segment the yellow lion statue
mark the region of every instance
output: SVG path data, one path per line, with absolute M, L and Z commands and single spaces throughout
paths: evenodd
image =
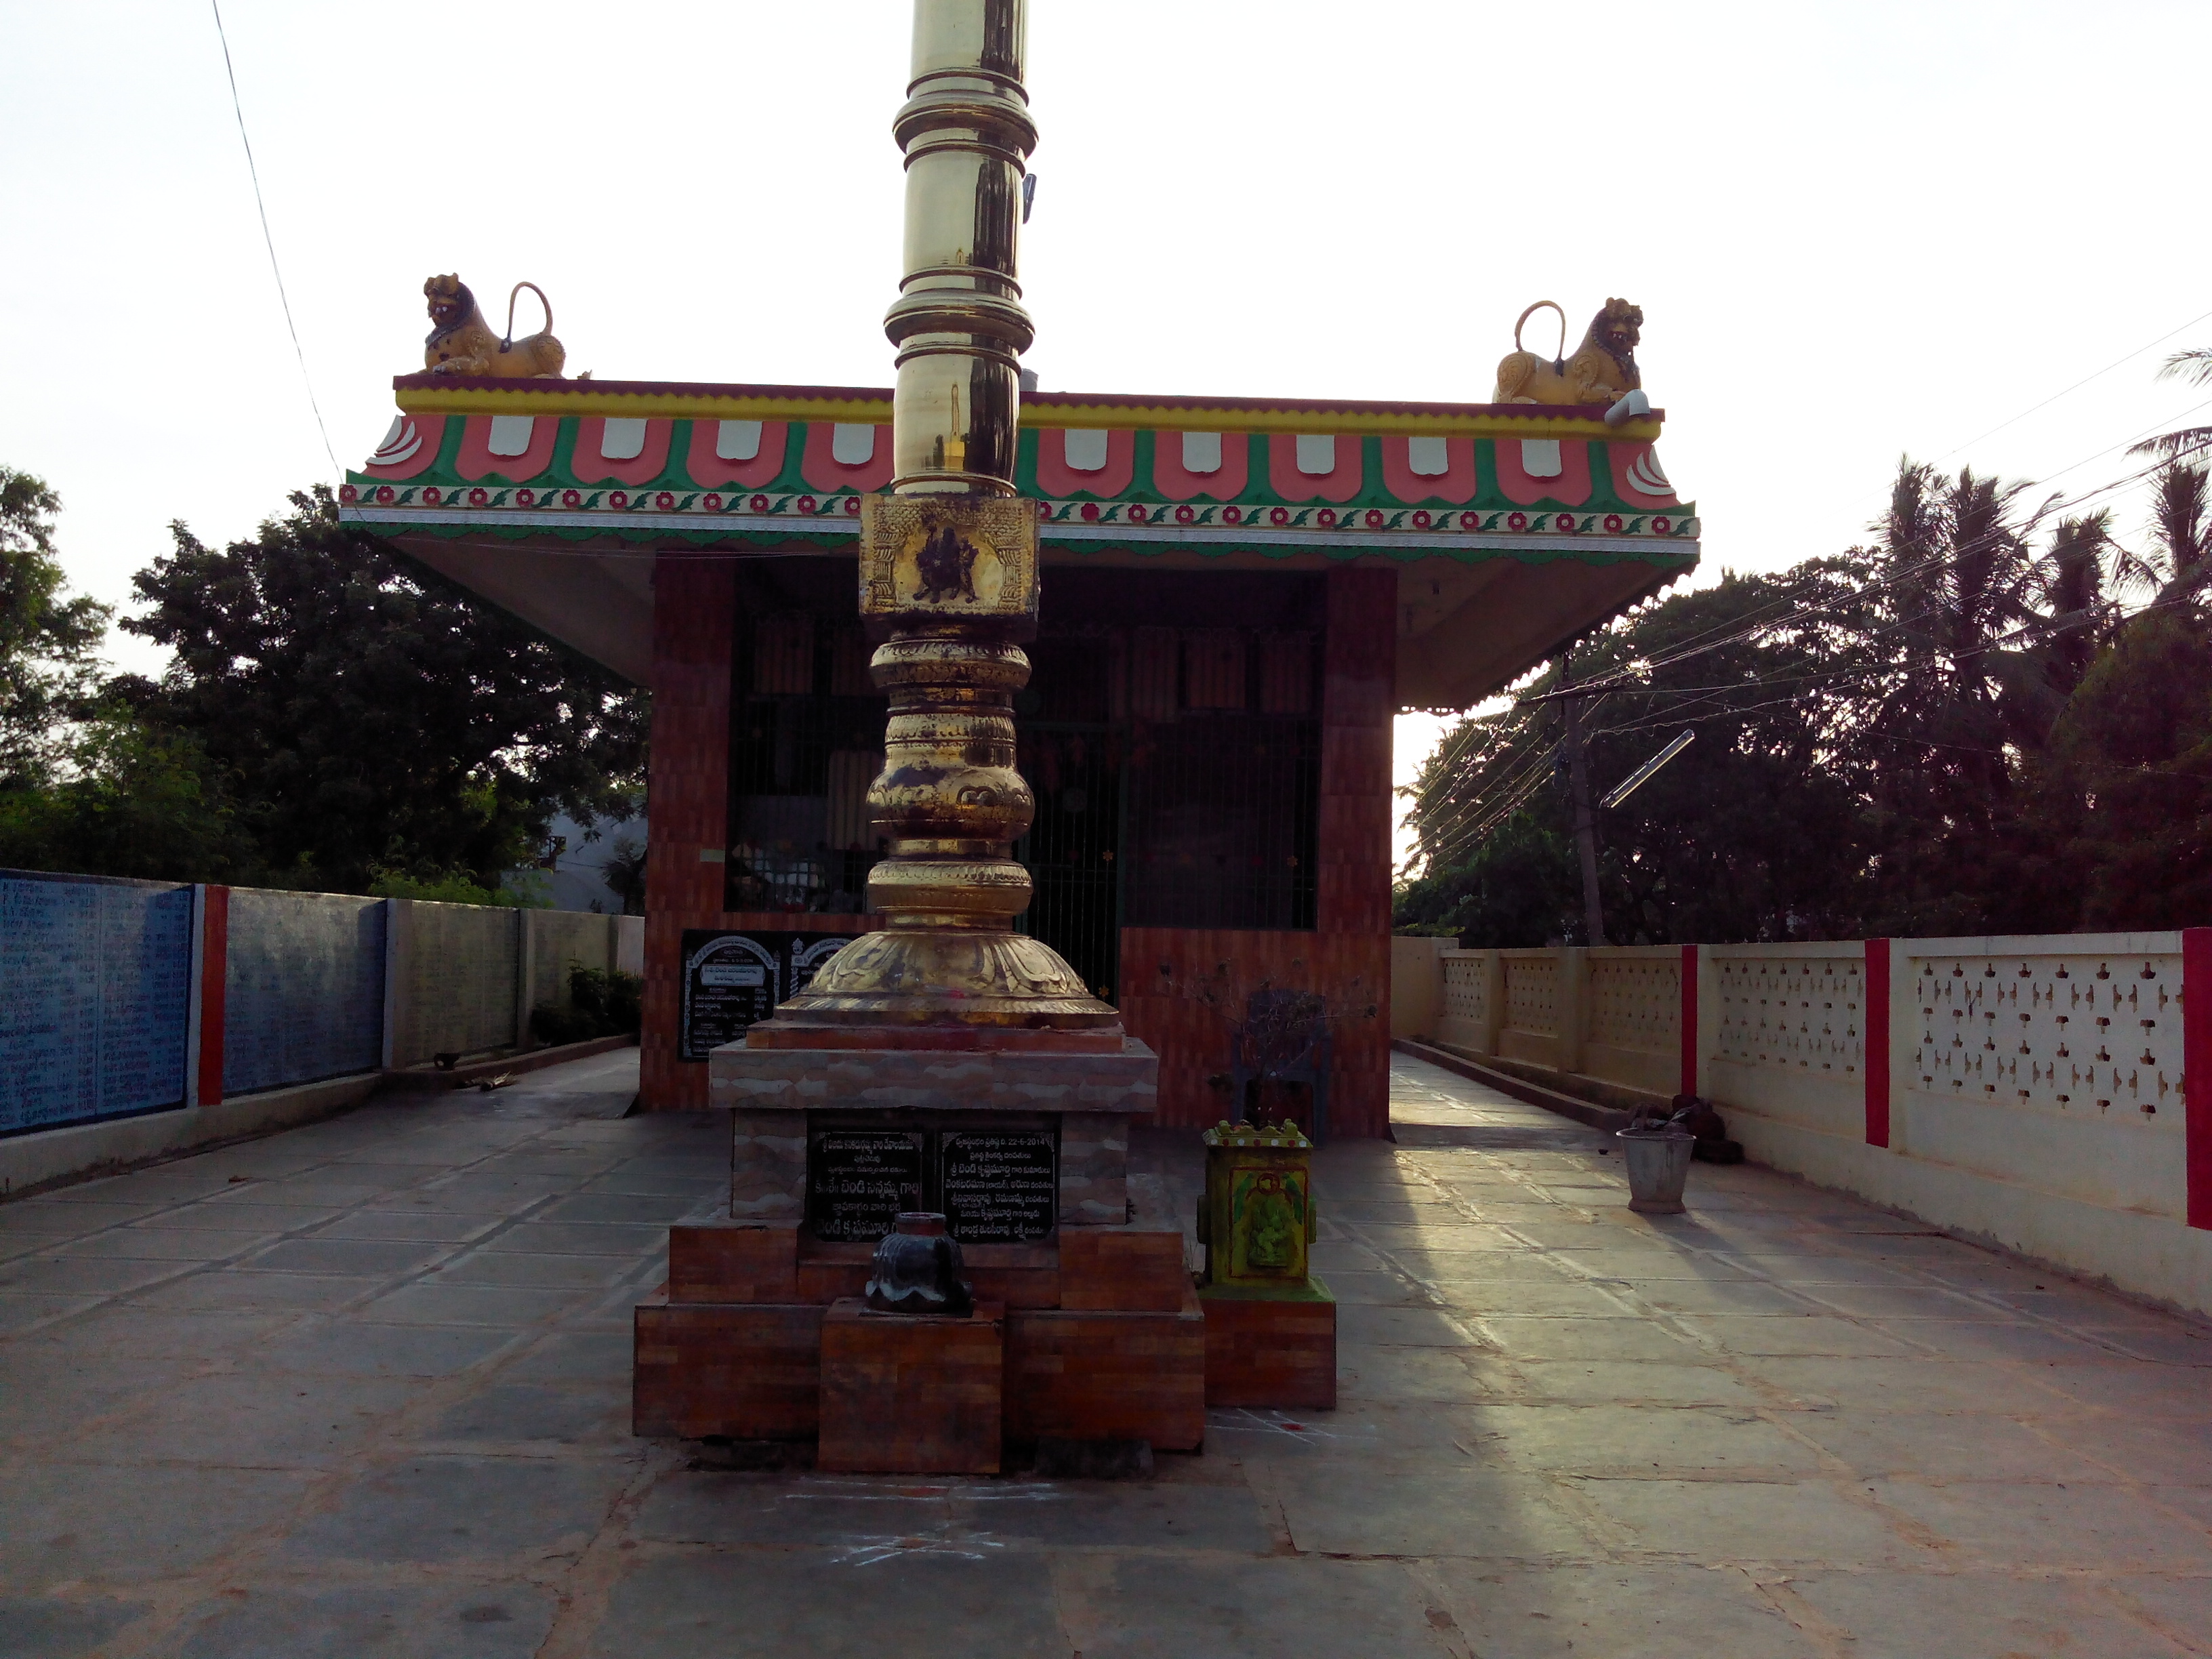
M 550 303 L 535 283 L 519 282 L 511 291 L 507 334 L 505 339 L 494 334 L 483 319 L 471 290 L 453 273 L 427 278 L 423 289 L 434 327 L 426 339 L 425 366 L 433 374 L 500 378 L 562 378 L 566 350 L 551 332 Z M 516 297 L 526 287 L 538 297 L 545 313 L 545 329 L 518 341 L 512 337 Z
M 1633 357 L 1644 318 L 1639 307 L 1622 299 L 1608 298 L 1571 357 L 1547 363 L 1534 353 L 1520 349 L 1522 327 L 1536 310 L 1548 307 L 1559 314 L 1562 345 L 1566 326 L 1565 313 L 1554 302 L 1545 300 L 1528 307 L 1516 324 L 1516 350 L 1500 362 L 1492 402 L 1565 405 L 1612 405 L 1621 398 L 1641 388 L 1640 374 Z

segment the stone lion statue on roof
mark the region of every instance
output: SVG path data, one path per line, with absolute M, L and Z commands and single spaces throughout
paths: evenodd
M 1547 363 L 1537 354 L 1520 349 L 1522 327 L 1536 310 L 1548 307 L 1559 314 L 1562 345 L 1566 325 L 1565 313 L 1554 301 L 1539 301 L 1524 310 L 1515 328 L 1516 349 L 1500 362 L 1492 402 L 1571 405 L 1612 405 L 1626 394 L 1641 390 L 1640 373 L 1633 357 L 1644 318 L 1640 307 L 1623 299 L 1608 298 L 1591 323 L 1572 356 Z
M 550 303 L 534 283 L 519 282 L 511 292 L 507 337 L 492 333 L 471 289 L 453 273 L 427 278 L 423 289 L 433 327 L 425 342 L 425 368 L 433 374 L 498 378 L 561 378 L 566 362 L 565 349 L 551 332 Z M 512 337 L 516 297 L 526 287 L 538 297 L 545 313 L 545 329 L 518 341 Z

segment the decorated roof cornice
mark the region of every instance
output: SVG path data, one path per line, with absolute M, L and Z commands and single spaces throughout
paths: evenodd
M 1657 416 L 1607 427 L 1600 410 L 1553 405 L 1455 405 L 1132 398 L 1044 393 L 1025 398 L 1014 482 L 1039 514 L 1041 543 L 1059 559 L 1110 554 L 1342 559 L 1378 553 L 1395 559 L 1643 561 L 1671 571 L 1695 564 L 1699 524 L 1659 466 L 1653 440 Z M 396 381 L 404 411 L 365 468 L 348 473 L 340 493 L 343 516 L 388 534 L 754 550 L 852 546 L 863 495 L 888 489 L 892 476 L 889 394 L 865 388 L 532 380 L 477 381 L 421 375 Z
M 1022 399 L 1023 427 L 1082 429 L 1137 428 L 1173 431 L 1495 435 L 1656 440 L 1666 416 L 1662 409 L 1609 427 L 1604 406 L 1162 397 L 1099 393 L 1030 392 Z M 549 379 L 472 379 L 421 373 L 394 377 L 393 386 L 398 406 L 407 414 L 489 414 L 823 420 L 886 425 L 891 419 L 891 392 L 886 388 Z

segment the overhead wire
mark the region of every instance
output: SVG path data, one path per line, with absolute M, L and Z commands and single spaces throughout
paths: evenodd
M 1423 839 L 1431 858 L 1446 858 L 1476 840 L 1534 793 L 1553 769 L 1560 744 L 1557 739 L 1529 752 L 1501 782 L 1479 793 L 1431 832 L 1425 823 Z M 1503 808 L 1494 807 L 1495 797 L 1501 788 L 1510 799 Z
M 2160 460 L 2069 498 L 2054 496 L 2035 509 L 2027 526 L 1990 532 L 1856 586 L 1834 599 L 1813 604 L 1795 604 L 1779 598 L 1763 609 L 1769 616 L 1757 611 L 1733 624 L 1718 624 L 1662 655 L 1639 659 L 1615 672 L 1613 678 L 1601 678 L 1572 689 L 1587 696 L 1592 690 L 1651 690 L 1623 677 L 1632 671 L 1648 672 L 1765 634 L 1897 586 L 1923 574 L 1953 566 L 1961 556 L 1980 551 L 1992 542 L 2032 535 L 2037 525 L 2053 514 L 2076 509 L 2100 496 L 2145 478 L 2166 464 Z M 2134 441 L 2129 438 L 2091 454 L 2062 471 L 2069 471 Z M 1524 702 L 1557 697 L 1553 692 L 1540 699 L 1523 699 Z M 1729 630 L 1711 637 L 1722 627 Z
M 1613 689 L 1646 696 L 1699 696 L 1711 700 L 1732 691 L 1784 684 L 1829 684 L 1895 671 L 1893 664 L 1846 665 L 1820 674 L 1772 678 L 1758 676 L 1717 687 L 1681 689 L 1632 684 L 1625 676 L 1634 672 L 1644 675 L 1803 622 L 1933 571 L 1955 567 L 1960 557 L 1981 550 L 1994 540 L 2026 540 L 2045 520 L 2147 477 L 2163 460 L 2069 498 L 2055 495 L 2033 509 L 2025 525 L 2000 526 L 1958 546 L 1950 547 L 1822 603 L 1794 605 L 1779 599 L 1759 613 L 1696 634 L 1664 655 L 1621 665 L 1615 677 L 1520 700 L 1517 708 L 1571 694 L 1599 698 Z M 1423 860 L 1431 868 L 1479 840 L 1526 799 L 1540 781 L 1540 767 L 1528 764 L 1477 792 L 1432 831 L 1425 821 L 1420 824 L 1421 846 L 1407 867 Z M 2212 316 L 2209 312 L 2190 319 L 1928 464 L 1931 467 L 1997 433 Z M 1595 730 L 1590 735 L 1613 734 L 1735 716 L 1803 699 L 1795 696 L 1749 705 L 1729 705 L 1705 714 L 1686 714 L 1679 705 L 1653 719 Z M 2092 453 L 2037 482 L 2046 483 L 2206 407 L 2209 398 L 2125 439 Z M 2034 619 L 1976 647 L 1977 652 L 2001 649 L 2032 632 L 2057 625 L 2051 619 Z M 1942 613 L 1934 606 L 1869 631 L 1869 639 L 1913 626 Z M 1482 754 L 1470 763 L 1455 755 L 1462 779 L 1489 764 L 1495 744 L 1486 741 Z M 1556 740 L 1540 757 L 1546 758 L 1558 750 Z M 1466 823 L 1472 812 L 1482 815 L 1473 824 Z M 1955 662 L 1962 653 L 1942 652 Z
M 2042 521 L 2145 478 L 2166 464 L 2161 459 L 2069 497 L 2055 495 L 2033 509 L 2025 525 L 2000 526 L 1823 602 L 1792 605 L 1779 600 L 1762 615 L 1694 636 L 1680 648 L 1626 665 L 1619 672 L 1650 672 L 1800 623 L 1932 571 L 1954 567 L 1960 556 L 1978 551 L 1996 540 L 2026 540 Z M 1407 867 L 1423 862 L 1432 869 L 1479 841 L 1528 799 L 1541 779 L 1540 769 L 1530 765 L 1479 790 L 1431 834 L 1424 823 L 1420 847 Z M 1879 663 L 1840 666 L 1818 674 L 1749 678 L 1710 688 L 1672 688 L 1602 678 L 1571 689 L 1577 694 L 1599 697 L 1614 690 L 1641 696 L 1723 696 L 1728 692 L 1785 684 L 1829 684 L 1895 672 L 1893 664 Z M 1595 728 L 1589 735 L 1616 734 L 1731 717 L 1802 700 L 1802 695 L 1747 705 L 1734 704 L 1695 714 L 1677 707 L 1625 725 Z M 2034 618 L 1965 653 L 1937 649 L 1954 662 L 1964 655 L 2000 649 L 2031 635 L 2063 626 L 2053 619 Z M 1935 605 L 1882 624 L 1861 636 L 1873 639 L 1917 625 L 1942 614 L 1942 606 Z M 2093 453 L 2050 477 L 2057 477 L 2136 441 L 2132 437 Z M 1462 768 L 1462 777 L 1486 765 L 1492 744 L 1485 744 L 1485 755 Z M 1559 696 L 1553 692 L 1540 699 L 1523 699 L 1517 708 Z M 2142 606 L 2127 614 L 2136 616 L 2156 606 Z M 1556 742 L 1543 752 L 1547 758 L 1558 747 Z M 1914 741 L 1899 734 L 1893 740 Z
M 2186 330 L 2212 318 L 2210 310 L 2171 330 L 1999 424 L 1935 458 L 1936 465 L 2028 417 Z
M 243 116 L 237 82 L 218 0 L 210 0 L 234 106 L 234 112 L 246 155 L 260 222 L 280 301 L 312 410 L 334 477 L 343 477 L 313 385 L 274 245 L 256 163 Z

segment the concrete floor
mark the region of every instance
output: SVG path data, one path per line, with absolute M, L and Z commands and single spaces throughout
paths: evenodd
M 1150 1483 L 887 1480 L 714 1472 L 689 1446 L 635 1442 L 627 1431 L 629 1305 L 659 1279 L 665 1224 L 714 1204 L 727 1151 L 718 1118 L 619 1118 L 635 1085 L 635 1051 L 541 1073 L 495 1096 L 390 1097 L 332 1121 L 0 1208 L 0 1655 L 543 1656 L 702 1659 L 750 1654 L 1208 1656 L 2164 1656 L 2212 1650 L 2212 1334 L 1758 1170 L 1695 1167 L 1687 1216 L 1635 1218 L 1599 1136 L 1411 1060 L 1394 1079 L 1400 1144 L 1343 1144 L 1322 1154 L 1322 1271 L 1343 1303 L 1342 1405 L 1334 1414 L 1218 1413 L 1203 1456 L 1165 1458 Z

